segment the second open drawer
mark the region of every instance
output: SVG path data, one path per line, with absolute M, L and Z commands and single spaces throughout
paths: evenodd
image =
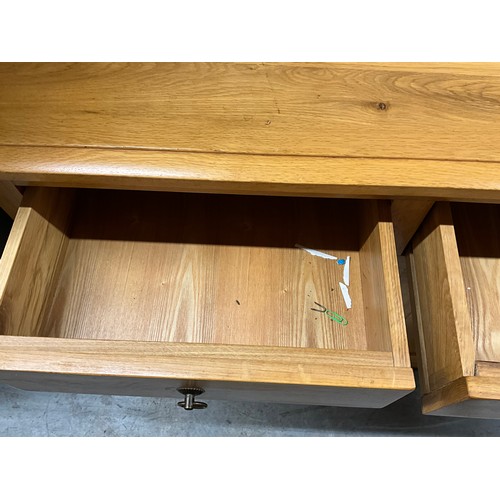
M 455 203 L 440 202 L 435 205 L 415 236 L 410 258 L 421 359 L 419 368 L 424 395 L 423 408 L 426 414 L 496 418 L 500 418 L 500 205 Z
M 0 264 L 1 322 L 0 349 L 0 380 L 29 389 L 126 394 L 176 396 L 178 388 L 193 387 L 203 389 L 207 399 L 243 399 L 316 404 L 382 407 L 415 388 L 409 360 L 389 202 L 369 200 L 346 200 L 48 188 L 27 188 Z M 339 283 L 344 283 L 353 305 L 348 309 Z M 337 258 L 329 259 L 306 249 L 312 249 Z M 351 265 L 348 280 L 342 258 Z

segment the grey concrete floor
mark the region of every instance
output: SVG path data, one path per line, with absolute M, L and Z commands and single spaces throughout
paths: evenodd
M 33 392 L 16 389 L 6 385 L 0 385 L 0 436 L 152 436 L 156 437 L 171 436 L 455 436 L 500 436 L 500 420 L 471 419 L 425 416 L 421 414 L 418 390 L 383 409 L 369 409 L 210 401 L 207 409 L 189 412 L 177 407 L 174 399 Z

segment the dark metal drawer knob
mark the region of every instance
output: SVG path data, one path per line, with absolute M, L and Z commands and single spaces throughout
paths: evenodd
M 204 393 L 204 390 L 199 388 L 182 388 L 177 391 L 184 395 L 184 401 L 177 402 L 177 405 L 185 409 L 185 410 L 202 409 L 207 408 L 207 403 L 199 401 L 195 401 L 195 397 L 200 395 Z

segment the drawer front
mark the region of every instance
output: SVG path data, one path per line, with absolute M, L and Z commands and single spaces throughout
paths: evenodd
M 22 390 L 92 394 L 100 394 L 155 397 L 165 397 L 183 401 L 185 396 L 180 392 L 184 389 L 202 389 L 202 393 L 196 397 L 196 401 L 228 400 L 328 406 L 374 408 L 383 408 L 408 393 L 408 390 L 400 390 L 373 388 L 332 387 L 283 384 L 232 382 L 198 380 L 200 381 L 150 378 L 101 377 L 74 375 L 38 374 L 23 372 L 3 372 L 1 381 Z
M 500 418 L 499 408 L 495 401 L 500 400 L 500 380 L 498 376 L 500 364 L 500 317 L 497 312 L 500 298 L 500 207 L 496 205 L 484 205 L 450 204 L 441 202 L 435 205 L 414 238 L 412 252 L 409 258 L 413 281 L 414 301 L 419 339 L 421 359 L 420 373 L 424 398 L 424 412 L 433 414 Z
M 391 353 L 329 350 L 195 344 L 82 340 L 0 336 L 0 380 L 16 387 L 31 390 L 148 396 L 180 397 L 178 390 L 188 386 L 204 389 L 203 399 L 231 399 L 340 406 L 383 407 L 410 392 L 415 387 L 412 370 L 405 367 L 393 367 Z
M 205 390 L 207 398 L 248 398 L 256 400 L 381 407 L 414 389 L 407 344 L 389 202 L 346 200 L 275 198 L 116 191 L 27 188 L 0 265 L 0 378 L 17 386 L 125 394 L 174 395 L 184 384 L 196 384 Z M 336 232 L 328 230 L 328 216 L 335 218 Z

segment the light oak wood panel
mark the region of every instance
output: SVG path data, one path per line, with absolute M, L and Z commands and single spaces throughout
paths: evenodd
M 410 368 L 393 367 L 391 353 L 283 348 L 149 342 L 103 341 L 0 336 L 0 380 L 17 386 L 35 390 L 55 390 L 150 396 L 159 395 L 178 397 L 175 389 L 184 385 L 194 384 L 207 390 L 208 399 L 236 399 L 358 406 L 382 407 L 414 389 L 413 373 Z
M 81 191 L 66 256 L 41 335 L 80 338 L 138 340 L 357 349 L 367 349 L 362 290 L 358 256 L 359 242 L 355 226 L 359 217 L 356 202 L 326 200 L 244 197 L 129 192 Z M 303 250 L 293 247 L 296 243 L 341 257 L 351 256 L 351 295 L 354 307 L 347 311 L 338 285 L 344 268 L 333 261 L 312 256 Z M 345 317 L 349 323 L 346 327 L 311 309 L 317 308 L 315 301 Z M 336 232 L 325 230 L 329 220 L 336 220 Z
M 248 194 L 260 194 L 365 198 L 397 198 L 420 197 L 455 200 L 489 202 L 500 202 L 500 163 L 422 160 L 362 158 L 342 158 L 229 154 L 216 154 L 110 149 L 0 146 L 0 179 L 14 181 L 19 185 L 33 185 L 141 190 L 154 190 Z
M 364 281 L 363 292 L 365 303 L 365 320 L 369 345 L 383 346 L 393 352 L 395 366 L 409 366 L 409 356 L 404 317 L 393 230 L 389 204 L 381 201 L 368 201 L 363 204 L 361 227 L 361 237 L 360 264 L 362 277 Z M 384 333 L 389 332 L 389 337 Z
M 347 68 L 361 64 L 364 68 L 374 70 L 381 69 L 394 70 L 395 67 L 402 71 L 415 71 L 416 68 L 421 73 L 435 73 L 438 71 L 443 73 L 482 76 L 500 76 L 500 64 L 493 62 L 457 62 L 453 63 L 447 62 L 430 62 L 406 63 L 402 62 L 394 63 L 375 62 L 361 63 L 342 63 L 320 62 L 303 63 L 303 62 L 284 63 L 293 66 L 303 67 L 330 68 L 334 65 Z
M 406 331 L 402 296 L 396 251 L 393 227 L 390 216 L 390 205 L 382 202 L 378 202 L 380 219 L 376 226 L 379 234 L 380 245 L 381 267 L 383 272 L 387 311 L 393 356 L 395 366 L 410 366 L 410 361 L 407 336 Z
M 491 362 L 477 361 L 476 366 L 475 375 L 479 376 L 488 377 L 500 377 L 500 363 L 496 362 Z
M 424 385 L 424 393 L 439 389 L 460 377 L 474 374 L 475 351 L 470 317 L 468 309 L 459 256 L 450 207 L 448 203 L 436 203 L 417 233 L 413 242 L 413 252 L 411 256 L 411 263 L 416 315 L 419 333 L 419 342 L 425 370 Z
M 0 181 L 0 206 L 13 220 L 15 217 L 18 209 L 21 203 L 22 199 L 22 195 L 21 193 L 12 182 L 6 181 Z
M 398 255 L 403 253 L 406 247 L 422 222 L 433 205 L 434 201 L 430 200 L 399 199 L 392 202 L 391 211 L 397 251 Z
M 61 260 L 64 255 L 68 239 L 66 233 L 71 214 L 73 194 L 73 190 L 65 190 L 41 188 L 34 188 L 27 191 L 17 215 L 1 259 L 0 274 L 0 309 L 1 333 L 5 335 L 33 335 L 39 330 L 50 291 L 52 280 L 57 276 Z
M 398 256 L 398 265 L 400 273 L 400 279 L 406 330 L 410 358 L 411 366 L 416 369 L 420 367 L 419 374 L 421 376 L 424 369 L 423 362 L 420 356 L 420 349 L 418 343 L 418 330 L 415 312 L 415 300 L 413 288 L 411 281 L 411 272 L 410 251 L 404 255 Z M 421 385 L 425 387 L 427 385 L 423 383 Z
M 452 204 L 454 223 L 467 298 L 476 348 L 476 361 L 500 362 L 500 210 L 500 206 L 483 204 L 479 205 L 471 204 Z
M 496 205 L 463 204 L 459 203 L 452 204 L 440 202 L 435 204 L 419 229 L 413 241 L 413 251 L 409 256 L 412 275 L 416 317 L 418 325 L 420 350 L 419 371 L 424 395 L 423 402 L 423 412 L 435 415 L 486 418 L 500 418 L 500 371 L 496 346 L 498 316 L 497 312 L 500 293 L 498 260 L 500 255 L 498 218 L 500 214 Z
M 500 418 L 500 383 L 499 378 L 478 376 L 469 376 L 459 378 L 448 385 L 423 397 L 423 409 L 424 413 L 440 416 L 449 416 L 475 418 L 485 418 L 496 419 Z
M 361 380 L 367 387 L 379 385 L 383 388 L 391 388 L 397 386 L 398 378 L 392 379 L 387 373 L 405 373 L 404 369 L 393 371 L 391 353 L 355 351 L 254 346 L 216 345 L 210 344 L 129 341 L 87 340 L 0 336 L 0 369 L 37 372 L 46 371 L 75 374 L 150 377 L 175 377 L 188 380 L 193 379 L 224 380 L 287 383 L 300 383 L 322 385 L 331 385 L 334 376 L 338 378 L 336 384 L 346 386 L 358 386 Z
M 192 63 L 5 63 L 0 66 L 0 144 L 66 146 L 133 147 L 173 150 L 240 152 L 274 154 L 499 161 L 500 157 L 500 124 L 499 120 L 500 88 L 499 66 L 492 64 L 384 64 Z

